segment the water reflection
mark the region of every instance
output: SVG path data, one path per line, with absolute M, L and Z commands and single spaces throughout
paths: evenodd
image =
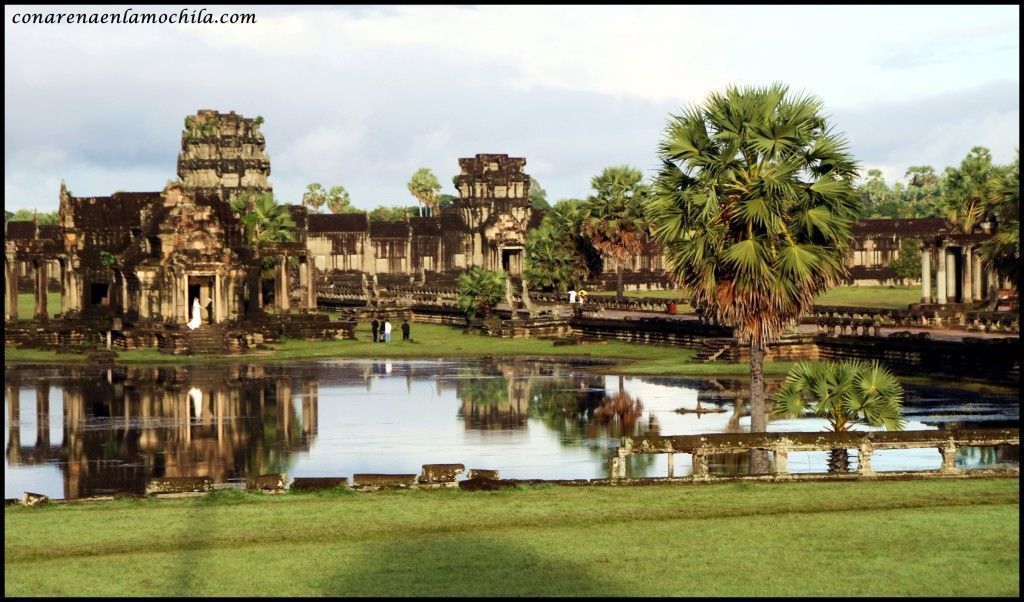
M 5 497 L 17 497 L 26 489 L 65 499 L 119 492 L 142 493 L 147 479 L 157 476 L 208 476 L 218 483 L 239 481 L 250 475 L 284 471 L 293 476 L 331 476 L 365 472 L 417 472 L 423 463 L 460 462 L 470 467 L 494 468 L 513 478 L 590 478 L 607 476 L 607 458 L 622 436 L 742 432 L 750 429 L 745 382 L 670 378 L 622 378 L 578 362 L 501 359 L 477 361 L 339 361 L 283 365 L 170 368 L 6 367 Z M 971 394 L 931 385 L 908 389 L 907 406 L 911 429 L 963 426 L 1017 426 L 1019 409 L 1015 395 Z M 936 450 L 906 450 L 892 460 L 877 454 L 872 464 L 876 470 L 938 467 Z M 1017 449 L 969 448 L 961 451 L 958 463 L 972 466 L 1017 461 Z M 667 458 L 652 455 L 631 458 L 629 476 L 664 476 Z M 712 474 L 746 472 L 748 459 L 742 454 L 710 457 Z M 790 456 L 791 470 L 823 470 L 825 453 Z M 822 430 L 814 418 L 770 422 L 769 430 Z M 687 459 L 676 461 L 675 475 L 688 474 Z

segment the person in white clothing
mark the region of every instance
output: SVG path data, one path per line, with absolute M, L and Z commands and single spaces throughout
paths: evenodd
M 192 309 L 192 316 L 190 321 L 186 324 L 188 328 L 193 330 L 199 328 L 201 321 L 201 315 L 200 317 L 201 308 L 200 303 L 198 297 L 196 297 L 193 302 Z
M 390 343 L 391 339 L 392 326 L 390 321 L 386 319 L 384 323 L 384 339 L 385 343 Z
M 570 305 L 575 304 L 577 295 L 576 290 L 572 286 L 568 292 L 568 301 Z

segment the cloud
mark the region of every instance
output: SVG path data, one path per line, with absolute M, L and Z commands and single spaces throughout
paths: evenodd
M 257 26 L 14 26 L 5 8 L 5 191 L 7 203 L 52 210 L 60 177 L 78 194 L 107 194 L 116 189 L 158 190 L 175 174 L 183 117 L 203 107 L 263 117 L 275 191 L 285 201 L 297 202 L 308 182 L 345 185 L 357 207 L 412 202 L 404 185 L 416 168 L 429 166 L 447 189 L 459 158 L 485 151 L 527 157 L 527 169 L 555 199 L 588 194 L 590 177 L 607 165 L 628 163 L 654 173 L 657 147 L 668 115 L 730 82 L 755 83 L 782 80 L 821 96 L 862 162 L 899 171 L 902 164 L 954 164 L 972 144 L 989 144 L 998 159 L 1018 143 L 1018 58 L 1004 49 L 1018 47 L 1017 7 L 939 8 L 922 17 L 918 8 L 798 7 L 579 7 L 524 6 L 258 7 L 243 9 L 258 14 Z

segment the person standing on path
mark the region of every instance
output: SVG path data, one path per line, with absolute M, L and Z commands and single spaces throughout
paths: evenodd
M 371 329 L 373 338 L 373 342 L 378 342 L 378 333 L 380 324 L 375 317 L 371 323 Z
M 384 342 L 388 344 L 391 340 L 392 327 L 391 323 L 388 319 L 384 319 Z
M 570 305 L 576 304 L 577 293 L 574 287 L 570 287 L 570 289 L 568 292 L 568 301 Z
M 407 319 L 403 321 L 401 328 L 403 336 L 403 341 L 410 341 L 410 326 Z

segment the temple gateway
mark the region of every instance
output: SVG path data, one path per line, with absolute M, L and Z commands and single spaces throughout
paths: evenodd
M 262 119 L 202 109 L 184 120 L 176 179 L 159 192 L 117 192 L 105 197 L 77 197 L 62 182 L 59 193 L 59 224 L 49 225 L 5 220 L 5 321 L 19 320 L 17 294 L 21 288 L 35 292 L 34 321 L 48 321 L 47 291 L 60 292 L 59 320 L 49 322 L 47 341 L 53 345 L 68 345 L 99 331 L 124 343 L 176 349 L 177 331 L 192 319 L 196 305 L 205 328 L 238 322 L 245 316 L 259 315 L 265 325 L 268 307 L 278 324 L 263 331 L 311 336 L 351 337 L 351 326 L 331 326 L 325 315 L 316 316 L 317 286 L 336 285 L 368 291 L 371 287 L 418 286 L 428 289 L 454 288 L 457 275 L 470 266 L 507 270 L 518 282 L 524 264 L 526 232 L 539 224 L 544 214 L 531 208 L 525 158 L 490 153 L 459 159 L 458 194 L 452 207 L 440 209 L 435 215 L 392 222 L 369 222 L 365 214 L 318 214 L 296 205 L 287 206 L 295 222 L 292 241 L 261 245 L 260 256 L 273 258 L 273 267 L 260 266 L 228 201 L 241 192 L 271 192 L 269 159 L 260 127 Z M 886 279 L 887 264 L 898 254 L 902 237 L 914 236 L 927 246 L 922 261 L 922 303 L 943 305 L 981 300 L 1001 283 L 980 260 L 975 247 L 992 232 L 988 223 L 969 233 L 958 233 L 942 219 L 864 220 L 857 223 L 855 249 L 847 260 L 852 280 Z M 673 286 L 665 272 L 661 249 L 652 243 L 622 267 L 624 284 L 631 289 L 653 289 Z M 616 269 L 615 259 L 605 258 L 604 273 L 587 286 L 610 289 Z M 252 333 L 247 331 L 236 338 L 241 347 Z M 930 294 L 933 271 L 938 294 Z

